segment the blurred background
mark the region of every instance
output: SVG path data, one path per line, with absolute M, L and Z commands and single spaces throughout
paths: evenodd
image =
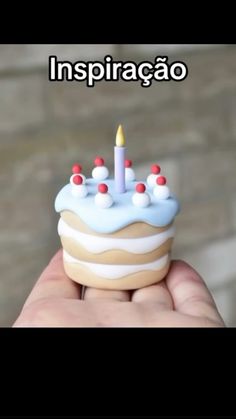
M 11 326 L 18 315 L 26 297 L 43 269 L 60 245 L 57 230 L 58 215 L 54 211 L 54 200 L 58 191 L 68 180 L 71 173 L 71 166 L 76 160 L 82 164 L 84 173 L 89 177 L 95 155 L 103 155 L 108 167 L 113 169 L 113 149 L 117 125 L 122 122 L 125 132 L 129 157 L 133 160 L 138 177 L 146 177 L 151 163 L 158 162 L 167 176 L 171 188 L 181 201 L 182 211 L 176 220 L 177 234 L 174 245 L 173 256 L 184 259 L 191 264 L 201 273 L 211 290 L 227 325 L 236 327 L 236 112 L 236 46 L 219 45 L 0 45 L 0 280 L 0 326 Z M 50 54 L 57 55 L 59 60 L 68 59 L 72 61 L 103 59 L 104 55 L 111 54 L 115 59 L 142 60 L 153 59 L 160 54 L 169 56 L 169 62 L 176 59 L 185 61 L 189 69 L 189 76 L 182 82 L 154 82 L 150 88 L 141 88 L 139 82 L 99 82 L 92 88 L 87 88 L 85 83 L 48 82 L 48 58 Z

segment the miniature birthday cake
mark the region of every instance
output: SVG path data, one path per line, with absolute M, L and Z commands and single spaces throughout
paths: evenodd
M 114 180 L 110 175 L 102 157 L 96 157 L 91 178 L 86 178 L 82 171 L 82 167 L 77 163 L 73 165 L 70 182 L 59 191 L 55 201 L 55 209 L 60 215 L 58 226 L 58 233 L 62 242 L 64 267 L 66 274 L 73 280 L 83 285 L 96 288 L 120 290 L 128 290 L 140 288 L 156 283 L 165 277 L 168 271 L 170 263 L 172 242 L 175 234 L 174 220 L 179 211 L 179 204 L 177 199 L 171 194 L 165 178 L 162 174 L 158 164 L 153 164 L 144 182 L 137 181 L 131 160 L 126 159 L 126 150 L 123 131 L 121 126 L 117 130 L 116 143 L 114 150 Z

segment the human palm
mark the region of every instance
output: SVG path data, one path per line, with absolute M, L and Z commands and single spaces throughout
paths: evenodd
M 219 313 L 212 297 L 203 280 L 196 271 L 183 261 L 173 261 L 168 274 L 165 279 L 158 283 L 144 288 L 132 291 L 118 291 L 102 290 L 91 288 L 85 288 L 69 279 L 64 272 L 61 249 L 53 258 L 40 277 L 26 301 L 20 315 L 12 327 L 223 327 L 224 323 Z

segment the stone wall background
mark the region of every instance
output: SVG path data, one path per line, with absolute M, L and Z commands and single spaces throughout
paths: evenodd
M 89 174 L 95 154 L 103 154 L 111 170 L 113 163 L 113 146 L 117 124 L 122 123 L 126 133 L 129 155 L 134 161 L 138 176 L 146 176 L 152 161 L 159 161 L 168 178 L 170 185 L 181 201 L 182 211 L 176 220 L 177 232 L 174 248 L 174 257 L 182 258 L 193 265 L 203 276 L 212 291 L 220 311 L 228 325 L 236 326 L 236 129 L 236 46 L 146 45 L 0 45 L 0 270 L 0 326 L 10 326 L 17 316 L 26 297 L 40 273 L 59 246 L 59 241 L 56 230 L 58 218 L 53 209 L 55 195 L 69 177 L 72 163 L 77 160 L 83 163 L 85 173 Z M 155 83 L 145 90 L 137 83 L 109 83 L 99 82 L 92 90 L 80 83 L 49 83 L 47 76 L 48 55 L 55 54 L 60 59 L 80 60 L 103 58 L 108 52 L 116 58 L 126 58 L 136 60 L 153 59 L 156 55 L 166 53 L 172 59 L 185 60 L 189 68 L 189 76 L 183 83 Z

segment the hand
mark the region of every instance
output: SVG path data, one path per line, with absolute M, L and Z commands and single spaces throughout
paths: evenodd
M 144 288 L 132 291 L 118 291 L 102 290 L 91 288 L 85 288 L 83 300 L 81 299 L 82 287 L 68 278 L 64 272 L 61 249 L 53 258 L 40 277 L 28 298 L 20 315 L 12 327 L 125 327 L 223 327 L 224 323 L 219 313 L 212 297 L 204 282 L 195 270 L 183 261 L 173 261 L 168 274 L 165 279 L 158 283 Z

